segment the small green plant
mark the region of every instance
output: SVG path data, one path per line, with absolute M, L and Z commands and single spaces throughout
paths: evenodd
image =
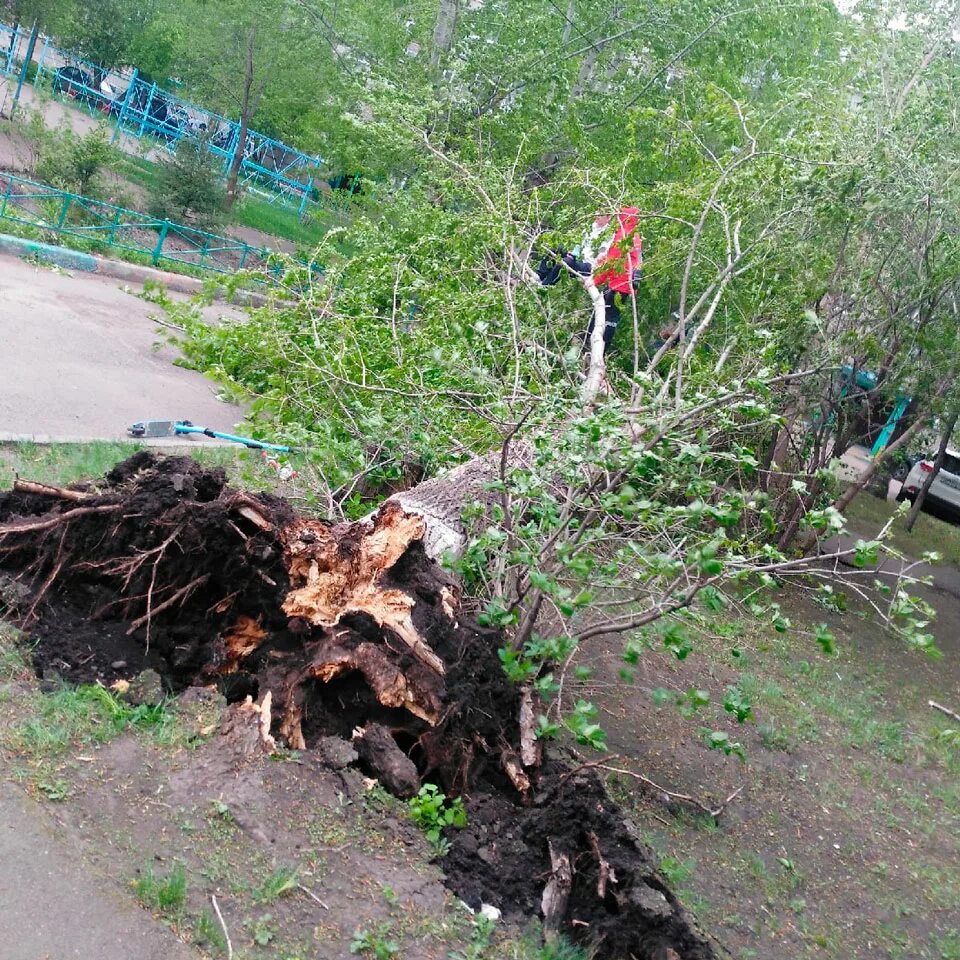
M 120 154 L 111 143 L 105 127 L 99 126 L 81 137 L 69 129 L 45 130 L 40 134 L 36 172 L 37 177 L 45 182 L 83 196 L 99 193 L 98 184 L 100 176 L 103 172 L 116 166 Z
M 425 784 L 416 796 L 409 800 L 409 805 L 414 822 L 424 831 L 429 841 L 439 848 L 443 846 L 443 832 L 446 827 L 461 829 L 467 825 L 466 811 L 463 802 L 459 797 L 449 800 L 434 784 Z
M 273 914 L 266 913 L 261 916 L 251 923 L 251 935 L 255 943 L 259 946 L 267 946 L 276 936 L 277 932 L 277 928 L 273 921 Z
M 298 869 L 286 867 L 281 867 L 268 877 L 254 893 L 254 898 L 261 903 L 269 903 L 296 890 L 298 885 Z
M 208 910 L 198 916 L 195 925 L 194 938 L 196 943 L 202 946 L 211 946 L 222 952 L 226 952 L 226 941 L 218 922 L 212 913 Z
M 149 211 L 153 216 L 179 223 L 190 223 L 204 230 L 215 230 L 225 219 L 226 192 L 222 183 L 220 165 L 203 142 L 184 138 L 178 145 L 174 156 L 160 165 L 158 174 L 148 187 L 150 196 Z
M 229 822 L 233 822 L 233 816 L 228 804 L 218 799 L 214 799 L 210 801 L 213 813 L 216 817 Z
M 70 794 L 69 785 L 62 779 L 57 779 L 52 781 L 42 780 L 37 783 L 37 789 L 41 793 L 49 800 L 53 802 L 61 802 L 69 798 Z
M 482 914 L 477 914 L 472 918 L 470 938 L 470 942 L 463 951 L 451 951 L 449 960 L 484 960 L 496 925 L 494 920 Z
M 540 950 L 538 954 L 538 960 L 589 960 L 590 955 L 588 951 L 582 947 L 572 943 L 562 935 L 558 935 L 552 940 L 547 942 Z
M 381 884 L 381 893 L 386 903 L 391 907 L 396 906 L 399 901 L 398 895 L 393 887 L 388 884 Z
M 400 954 L 400 945 L 394 940 L 390 938 L 390 924 L 380 924 L 376 928 L 358 929 L 354 932 L 350 945 L 350 953 L 355 954 L 361 954 L 371 957 L 375 960 L 390 960 Z
M 137 898 L 147 907 L 162 913 L 174 913 L 179 911 L 185 903 L 187 886 L 186 869 L 182 863 L 176 862 L 166 877 L 158 877 L 151 866 L 133 883 Z

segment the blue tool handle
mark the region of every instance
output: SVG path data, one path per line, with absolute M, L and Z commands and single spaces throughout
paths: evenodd
M 262 449 L 288 453 L 293 452 L 293 448 L 283 445 L 273 444 L 216 431 L 206 428 L 198 427 L 191 424 L 178 422 L 175 427 L 175 433 L 180 434 L 201 434 L 213 438 L 221 439 L 242 444 L 252 449 Z

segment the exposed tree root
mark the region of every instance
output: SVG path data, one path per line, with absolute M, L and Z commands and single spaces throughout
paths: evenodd
M 713 957 L 712 951 L 657 874 L 650 853 L 631 833 L 595 775 L 544 759 L 532 732 L 537 708 L 532 693 L 509 685 L 496 658 L 501 636 L 470 624 L 462 615 L 457 586 L 427 552 L 425 519 L 394 501 L 368 522 L 336 524 L 296 516 L 283 500 L 230 491 L 220 471 L 204 471 L 187 458 L 158 459 L 143 452 L 110 471 L 101 492 L 85 494 L 80 507 L 73 493 L 26 482 L 0 497 L 0 566 L 35 587 L 39 668 L 88 660 L 71 656 L 70 645 L 83 633 L 95 670 L 70 676 L 101 677 L 120 642 L 132 645 L 126 659 L 153 664 L 173 690 L 214 681 L 233 703 L 228 722 L 255 756 L 273 748 L 274 737 L 299 750 L 335 737 L 353 740 L 361 762 L 400 796 L 411 795 L 424 780 L 465 796 L 471 817 L 467 828 L 454 834 L 445 864 L 450 886 L 475 907 L 483 899 L 509 911 L 543 915 L 548 927 L 596 943 L 599 956 L 652 960 L 669 948 L 685 960 Z M 108 641 L 115 645 L 102 655 L 93 646 Z M 86 626 L 98 617 L 95 634 Z

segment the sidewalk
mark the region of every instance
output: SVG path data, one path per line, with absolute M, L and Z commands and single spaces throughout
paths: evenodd
M 14 258 L 0 258 L 0 433 L 23 436 L 44 435 L 67 441 L 74 439 L 125 440 L 128 425 L 143 419 L 185 419 L 227 432 L 243 417 L 240 408 L 217 401 L 217 384 L 197 372 L 173 365 L 179 353 L 165 342 L 169 331 L 149 319 L 161 309 L 120 289 L 115 280 L 87 273 L 65 274 Z M 229 307 L 217 311 L 230 314 Z
M 59 836 L 55 825 L 42 806 L 25 795 L 19 787 L 0 780 L 0 934 L 0 952 L 5 960 L 68 960 L 196 960 L 196 954 L 176 938 L 171 930 L 153 919 L 118 888 L 115 880 L 98 876 L 83 860 L 69 837 Z

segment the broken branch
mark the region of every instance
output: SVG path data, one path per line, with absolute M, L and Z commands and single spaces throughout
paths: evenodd
M 952 710 L 930 699 L 927 704 L 932 708 L 950 717 L 955 721 L 960 722 L 960 715 Z
M 72 501 L 78 501 L 89 499 L 90 494 L 32 481 L 17 479 L 14 483 L 13 489 L 18 492 L 47 496 Z
M 232 960 L 233 954 L 233 950 L 232 945 L 226 925 L 221 912 L 215 895 L 211 895 L 211 899 L 214 910 L 223 932 L 226 943 L 228 960 Z
M 658 791 L 669 799 L 688 804 L 698 809 L 702 812 L 716 819 L 720 816 L 728 805 L 743 791 L 744 787 L 739 787 L 732 793 L 717 807 L 708 806 L 698 799 L 690 795 L 670 791 L 654 781 L 636 772 L 622 768 L 610 766 L 606 764 L 596 764 L 598 768 L 610 772 L 628 776 Z
M 305 886 L 298 883 L 297 885 L 298 889 L 313 900 L 325 910 L 329 910 L 330 909 L 328 905 Z
M 614 871 L 607 860 L 603 857 L 600 849 L 598 837 L 595 832 L 591 831 L 589 837 L 591 847 L 598 864 L 598 873 L 597 894 L 600 899 L 604 899 L 606 895 L 606 891 L 607 883 L 617 884 L 617 879 Z
M 0 525 L 0 537 L 8 535 L 42 531 L 52 529 L 63 523 L 67 523 L 81 516 L 95 514 L 102 514 L 120 511 L 120 504 L 112 504 L 93 507 L 83 507 L 74 509 L 45 520 L 30 521 Z
M 551 874 L 542 896 L 541 907 L 544 919 L 543 924 L 545 932 L 550 940 L 556 936 L 566 912 L 567 904 L 572 887 L 573 871 L 569 855 L 555 850 L 552 841 L 548 841 L 548 847 L 551 864 Z

